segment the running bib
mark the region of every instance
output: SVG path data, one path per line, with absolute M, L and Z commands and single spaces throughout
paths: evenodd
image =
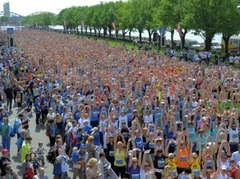
M 109 156 L 113 157 L 114 155 L 114 151 L 109 151 Z
M 187 161 L 187 157 L 185 156 L 180 156 L 180 161 Z
M 128 137 L 128 132 L 122 132 L 123 137 L 126 138 Z
M 234 138 L 238 138 L 238 134 L 234 134 L 233 133 L 232 138 L 236 139 Z
M 140 175 L 138 174 L 132 174 L 131 177 L 131 179 L 140 179 Z
M 193 173 L 194 177 L 199 177 L 200 175 L 200 170 L 198 169 L 194 170 L 193 169 Z
M 154 148 L 154 143 L 149 143 L 149 148 L 152 149 Z
M 141 148 L 142 146 L 142 142 L 141 141 L 136 143 L 137 148 Z
M 123 160 L 121 159 L 116 159 L 116 164 L 120 165 L 123 164 Z
M 165 161 L 161 160 L 158 160 L 158 166 L 159 168 L 163 168 L 165 165 Z
M 177 175 L 177 171 L 176 170 L 172 170 L 171 172 L 171 176 L 176 177 Z

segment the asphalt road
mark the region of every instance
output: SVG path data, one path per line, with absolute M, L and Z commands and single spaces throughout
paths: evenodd
M 43 142 L 44 149 L 45 148 L 48 152 L 49 148 L 49 140 L 45 134 L 45 128 L 43 127 L 45 126 L 36 128 L 35 119 L 35 114 L 36 113 L 32 112 L 32 117 L 30 114 L 30 120 L 29 124 L 30 134 L 32 138 L 31 146 L 33 147 L 33 151 L 37 151 L 36 150 L 38 146 L 38 142 Z M 16 136 L 12 138 L 11 139 L 11 144 L 10 149 L 11 147 L 10 154 L 10 158 L 12 163 L 11 165 L 13 170 L 18 174 L 19 178 L 22 178 L 23 171 L 22 170 L 22 164 L 20 160 L 20 154 L 17 153 L 17 147 L 15 143 L 16 143 L 17 138 Z M 44 167 L 45 169 L 45 174 L 51 179 L 53 178 L 53 173 L 52 175 L 53 169 L 53 165 L 46 160 L 46 156 L 45 158 L 45 163 L 46 163 Z M 9 119 L 12 126 L 14 122 L 14 119 L 17 115 L 17 109 L 18 108 L 14 107 L 12 113 L 9 117 Z M 68 175 L 71 179 L 72 177 L 71 167 L 69 166 L 70 171 L 68 174 Z M 0 136 L 0 149 L 2 146 L 2 139 Z M 45 157 L 47 153 L 46 151 L 45 155 Z

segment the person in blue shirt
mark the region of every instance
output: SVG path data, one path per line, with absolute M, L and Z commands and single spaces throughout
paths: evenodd
M 99 118 L 100 112 L 99 107 L 98 109 L 95 103 L 91 109 L 90 122 L 90 123 L 92 127 L 97 127 L 99 124 Z
M 140 131 L 136 130 L 135 132 L 135 136 L 134 143 L 135 147 L 141 150 L 141 152 L 144 152 L 144 145 L 142 137 Z
M 91 135 L 92 126 L 90 125 L 88 120 L 84 120 L 83 122 L 84 126 L 83 127 L 84 133 L 89 135 L 90 133 Z
M 94 145 L 99 147 L 100 146 L 103 144 L 103 141 L 99 140 L 101 139 L 101 135 L 98 128 L 96 127 L 95 126 L 92 130 L 92 133 L 91 133 L 94 137 Z
M 73 151 L 71 155 L 71 159 L 73 164 L 73 178 L 77 178 L 77 177 L 81 178 L 80 175 L 80 169 L 79 171 L 80 167 L 80 154 L 77 147 L 73 147 Z

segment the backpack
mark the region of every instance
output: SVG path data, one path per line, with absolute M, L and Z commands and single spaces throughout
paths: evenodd
M 52 164 L 54 164 L 56 159 L 55 152 L 56 151 L 49 151 L 47 155 L 46 156 L 47 161 Z
M 32 169 L 26 169 L 23 175 L 23 179 L 33 179 L 34 173 Z

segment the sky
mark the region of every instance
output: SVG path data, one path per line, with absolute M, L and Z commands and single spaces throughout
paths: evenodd
M 104 3 L 105 2 L 118 1 L 116 0 L 3 0 L 5 1 L 0 1 L 0 11 L 3 11 L 3 3 L 8 2 L 9 2 L 10 6 L 10 11 L 24 16 L 29 15 L 36 12 L 46 11 L 49 12 L 58 13 L 63 9 L 68 7 L 77 6 L 89 6 L 99 4 L 102 2 Z

